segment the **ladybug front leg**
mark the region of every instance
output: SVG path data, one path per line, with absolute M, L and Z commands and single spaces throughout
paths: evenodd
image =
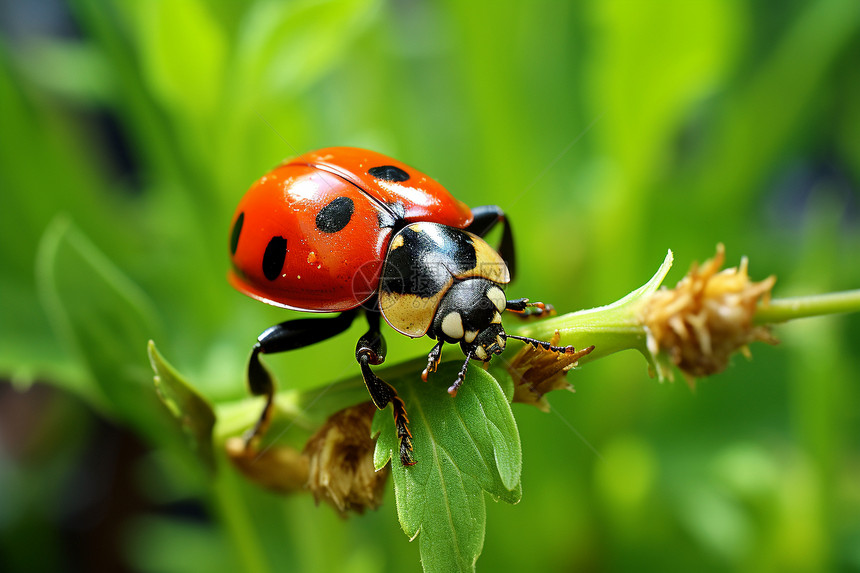
M 427 367 L 423 371 L 421 375 L 423 381 L 427 383 L 429 374 L 436 371 L 441 360 L 442 356 L 442 351 L 444 343 L 443 341 L 439 341 L 432 349 L 428 355 Z
M 370 365 L 378 365 L 384 363 L 386 348 L 385 340 L 380 330 L 380 313 L 368 311 L 367 316 L 369 329 L 359 340 L 356 347 L 356 358 L 360 366 L 363 378 L 373 402 L 379 410 L 383 409 L 391 402 L 395 425 L 400 444 L 400 460 L 403 466 L 410 466 L 416 464 L 413 454 L 412 437 L 408 426 L 409 422 L 404 403 L 393 387 L 372 372 Z
M 506 310 L 517 314 L 522 318 L 528 318 L 535 317 L 539 318 L 551 316 L 556 314 L 554 307 L 550 304 L 546 304 L 542 302 L 531 302 L 526 298 L 511 300 L 506 301 Z
M 462 385 L 465 380 L 465 376 L 470 362 L 474 357 L 474 352 L 470 351 L 466 356 L 466 360 L 461 368 L 455 381 L 448 389 L 447 392 L 453 397 L 455 397 L 459 389 Z
M 249 389 L 254 396 L 266 396 L 266 404 L 256 424 L 245 436 L 246 448 L 250 447 L 254 439 L 264 434 L 270 422 L 275 390 L 274 379 L 259 359 L 260 354 L 270 354 L 283 352 L 307 346 L 334 336 L 349 328 L 358 311 L 346 311 L 335 317 L 315 319 L 300 319 L 283 322 L 268 329 L 261 334 L 252 350 L 247 372 Z

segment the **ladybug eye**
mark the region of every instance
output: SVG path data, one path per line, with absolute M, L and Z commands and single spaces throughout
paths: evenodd
M 323 207 L 316 216 L 315 225 L 321 231 L 327 233 L 334 233 L 339 231 L 346 227 L 350 220 L 354 212 L 355 206 L 353 200 L 348 197 L 341 196 L 336 198 Z
M 263 274 L 268 280 L 273 281 L 280 275 L 284 264 L 287 250 L 287 240 L 279 236 L 271 238 L 265 250 L 262 263 Z
M 368 174 L 378 179 L 395 182 L 402 182 L 407 180 L 411 177 L 405 171 L 395 166 L 389 165 L 384 165 L 371 168 L 368 170 Z

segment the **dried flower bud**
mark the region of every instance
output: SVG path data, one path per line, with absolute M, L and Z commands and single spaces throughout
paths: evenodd
M 566 373 L 571 369 L 576 366 L 578 359 L 594 350 L 593 346 L 570 354 L 564 353 L 548 352 L 530 345 L 526 344 L 514 357 L 507 366 L 515 384 L 514 396 L 513 401 L 533 405 L 545 412 L 549 412 L 549 404 L 543 395 L 554 390 L 562 389 L 573 391 L 573 386 L 566 381 Z M 551 345 L 558 346 L 560 339 L 560 333 L 557 329 L 549 341 Z
M 672 289 L 662 288 L 649 296 L 639 309 L 639 319 L 646 329 L 648 350 L 656 359 L 660 353 L 668 358 L 682 371 L 691 387 L 695 378 L 715 374 L 725 369 L 732 354 L 739 350 L 748 354 L 747 344 L 756 341 L 776 343 L 767 327 L 754 325 L 753 318 L 760 301 L 767 302 L 776 278 L 772 276 L 758 283 L 750 281 L 747 272 L 747 259 L 743 258 L 739 267 L 721 270 L 725 257 L 723 245 L 719 243 L 715 257 L 700 266 L 694 264 L 688 274 Z
M 228 457 L 235 467 L 250 480 L 268 489 L 282 493 L 290 493 L 304 489 L 308 479 L 308 460 L 304 455 L 295 449 L 284 446 L 274 445 L 259 451 L 255 448 L 246 446 L 244 438 L 235 437 L 227 440 L 225 444 L 225 450 Z
M 351 510 L 361 513 L 367 508 L 375 509 L 380 505 L 384 487 L 389 471 L 388 467 L 376 472 L 373 463 L 374 441 L 371 437 L 371 424 L 376 408 L 372 403 L 368 402 L 339 411 L 332 415 L 307 443 L 303 452 L 309 459 L 309 472 L 307 485 L 318 501 L 322 499 L 337 509 L 342 515 Z

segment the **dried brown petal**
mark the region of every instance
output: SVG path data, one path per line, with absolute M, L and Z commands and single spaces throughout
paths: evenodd
M 574 391 L 572 385 L 567 382 L 566 373 L 571 369 L 576 366 L 579 359 L 593 350 L 594 346 L 572 353 L 561 353 L 551 352 L 526 344 L 514 357 L 507 367 L 515 383 L 514 397 L 512 401 L 533 405 L 545 412 L 549 412 L 549 404 L 544 396 L 550 391 L 562 389 Z M 556 330 L 549 342 L 554 346 L 558 346 L 560 339 L 560 332 Z
M 371 437 L 371 424 L 376 408 L 372 403 L 368 402 L 338 412 L 331 416 L 306 444 L 304 451 L 309 460 L 308 486 L 318 501 L 322 500 L 332 505 L 343 515 L 348 511 L 362 512 L 367 508 L 375 509 L 380 505 L 383 491 L 389 471 L 387 467 L 377 472 L 373 464 L 374 441 Z
M 753 320 L 757 305 L 768 300 L 776 278 L 772 276 L 758 283 L 750 281 L 747 272 L 748 260 L 743 258 L 739 267 L 720 270 L 725 260 L 724 246 L 719 243 L 715 257 L 700 266 L 694 264 L 688 274 L 672 289 L 663 288 L 653 293 L 641 307 L 639 318 L 646 328 L 648 349 L 654 357 L 662 352 L 683 372 L 691 386 L 695 378 L 711 375 L 722 371 L 727 367 L 730 356 L 737 351 L 748 352 L 747 345 L 755 341 L 777 343 L 766 327 L 754 325 Z
M 282 493 L 291 493 L 304 488 L 308 478 L 308 460 L 304 455 L 295 449 L 283 446 L 272 446 L 260 451 L 253 448 L 247 448 L 244 439 L 237 437 L 226 440 L 225 449 L 228 457 L 237 469 L 252 481 L 268 489 Z

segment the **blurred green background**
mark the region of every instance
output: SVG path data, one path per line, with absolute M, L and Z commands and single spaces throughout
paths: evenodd
M 419 571 L 418 550 L 399 530 L 391 490 L 379 511 L 343 520 L 307 495 L 276 498 L 225 470 L 211 483 L 175 445 L 155 395 L 144 345 L 149 338 L 209 399 L 219 404 L 244 397 L 243 366 L 257 333 L 290 315 L 235 293 L 225 282 L 228 225 L 235 205 L 248 185 L 283 158 L 325 145 L 374 148 L 424 170 L 469 204 L 497 203 L 509 211 L 518 239 L 520 274 L 508 293 L 551 301 L 563 312 L 609 303 L 646 282 L 671 247 L 677 258 L 669 283 L 724 241 L 730 265 L 748 255 L 754 280 L 777 274 L 776 297 L 855 288 L 860 284 L 860 7 L 856 0 L 722 2 L 718 0 L 533 2 L 125 0 L 0 1 L 0 566 L 2 571 Z M 481 571 L 860 571 L 860 319 L 849 316 L 809 319 L 778 328 L 779 346 L 753 346 L 751 362 L 737 356 L 729 370 L 690 389 L 682 382 L 657 384 L 635 352 L 614 356 L 571 374 L 577 393 L 551 395 L 552 414 L 515 404 L 524 449 L 523 500 L 518 506 L 490 503 Z M 351 348 L 361 326 L 309 349 L 268 360 L 284 385 L 310 387 L 356 372 Z M 430 345 L 389 334 L 389 363 L 421 355 Z

